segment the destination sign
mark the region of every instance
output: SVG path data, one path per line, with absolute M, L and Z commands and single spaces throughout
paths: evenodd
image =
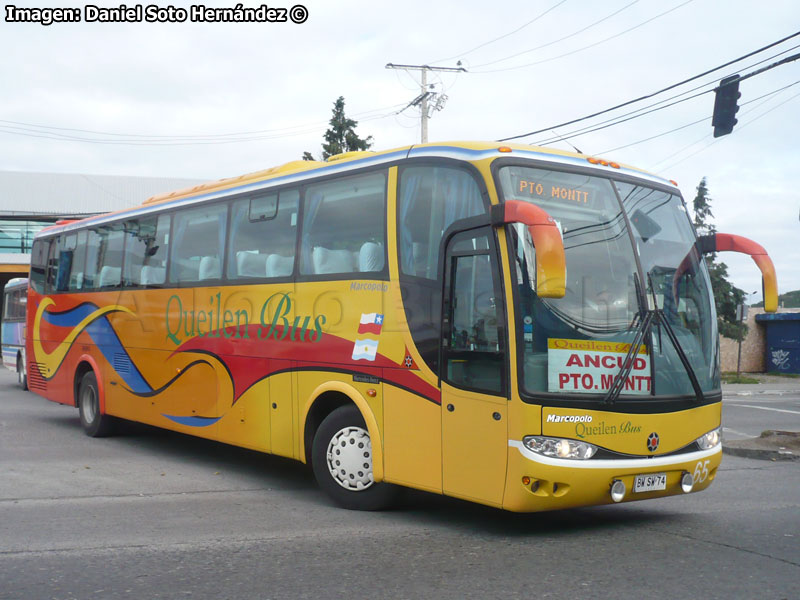
M 630 349 L 630 343 L 586 340 L 560 339 L 552 338 L 548 340 L 548 392 L 586 393 L 605 393 L 612 387 L 615 378 L 622 369 L 626 355 Z M 623 394 L 647 395 L 651 393 L 651 372 L 650 357 L 646 348 L 642 346 L 634 358 L 632 368 L 623 385 Z
M 534 197 L 546 200 L 557 200 L 571 202 L 586 205 L 590 203 L 592 199 L 592 195 L 589 190 L 582 187 L 575 187 L 554 183 L 544 183 L 529 179 L 519 179 L 516 185 L 516 193 L 522 196 Z

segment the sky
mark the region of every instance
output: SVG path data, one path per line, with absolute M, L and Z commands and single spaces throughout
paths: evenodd
M 779 66 L 741 82 L 739 121 L 731 135 L 712 138 L 713 91 L 597 131 L 557 139 L 638 109 L 651 110 L 712 89 L 721 78 L 736 73 L 744 75 L 800 52 L 800 36 L 650 99 L 570 126 L 556 126 L 658 91 L 736 59 L 800 31 L 800 4 L 795 0 L 610 0 L 601 3 L 584 0 L 428 1 L 305 0 L 305 22 L 222 23 L 174 22 L 84 22 L 86 2 L 14 2 L 20 8 L 70 7 L 79 9 L 82 23 L 11 23 L 5 2 L 0 25 L 0 170 L 217 179 L 255 171 L 298 159 L 307 150 L 317 157 L 335 99 L 343 95 L 347 115 L 359 122 L 357 133 L 373 138 L 376 151 L 419 142 L 419 112 L 414 106 L 403 110 L 420 93 L 419 72 L 384 68 L 387 63 L 457 67 L 459 60 L 466 73 L 429 73 L 428 82 L 447 102 L 429 118 L 429 141 L 495 140 L 543 129 L 556 130 L 515 140 L 590 154 L 640 167 L 676 182 L 690 206 L 700 179 L 706 176 L 716 230 L 746 236 L 766 247 L 776 266 L 780 292 L 800 289 L 800 186 L 792 181 L 800 162 L 800 60 Z M 761 299 L 760 273 L 749 257 L 728 253 L 718 255 L 728 266 L 731 283 L 748 292 L 751 303 Z M 291 0 L 268 5 L 302 16 Z M 208 1 L 204 6 L 235 8 L 235 1 Z M 168 8 L 169 2 L 138 5 L 128 1 L 127 6 Z M 98 6 L 119 8 L 120 3 L 96 1 Z M 172 2 L 172 7 L 189 9 L 190 3 Z

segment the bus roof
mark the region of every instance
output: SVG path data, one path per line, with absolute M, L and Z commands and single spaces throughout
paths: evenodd
M 27 287 L 28 283 L 28 278 L 17 277 L 11 279 L 5 284 L 4 289 L 7 290 L 18 287 Z
M 438 142 L 412 145 L 379 152 L 367 151 L 349 152 L 329 157 L 326 161 L 311 161 L 297 160 L 263 170 L 154 196 L 144 201 L 142 205 L 77 221 L 60 223 L 42 230 L 37 236 L 44 237 L 62 231 L 67 231 L 85 225 L 111 221 L 127 216 L 148 213 L 163 207 L 171 208 L 204 200 L 213 200 L 224 196 L 234 190 L 238 193 L 257 190 L 270 184 L 288 184 L 305 179 L 315 171 L 313 175 L 342 172 L 377 164 L 392 162 L 405 158 L 420 157 L 440 157 L 453 158 L 469 161 L 477 161 L 500 156 L 514 156 L 541 160 L 557 164 L 598 168 L 606 172 L 610 168 L 663 185 L 678 185 L 660 177 L 639 169 L 583 154 L 554 149 L 521 144 L 508 144 L 496 142 Z

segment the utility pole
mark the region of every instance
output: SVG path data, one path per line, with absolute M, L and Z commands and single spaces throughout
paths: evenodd
M 429 98 L 436 95 L 428 91 L 427 76 L 427 71 L 448 72 L 467 72 L 465 68 L 461 67 L 433 67 L 426 65 L 409 65 L 388 63 L 385 68 L 390 69 L 417 70 L 421 71 L 421 92 L 419 96 L 410 102 L 407 107 L 419 105 L 421 112 L 421 119 L 420 123 L 421 133 L 421 143 L 427 143 L 428 139 L 428 125 L 429 113 L 428 102 Z M 443 102 L 437 102 L 433 109 L 440 110 L 443 106 Z

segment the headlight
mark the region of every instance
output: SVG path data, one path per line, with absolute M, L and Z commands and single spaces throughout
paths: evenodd
M 720 443 L 720 428 L 716 428 L 697 439 L 696 442 L 699 448 L 703 450 L 711 449 L 716 446 Z
M 568 439 L 539 436 L 524 436 L 523 441 L 524 446 L 533 452 L 546 456 L 555 458 L 576 459 L 583 460 L 591 458 L 597 452 L 597 447 L 591 444 L 580 441 Z

